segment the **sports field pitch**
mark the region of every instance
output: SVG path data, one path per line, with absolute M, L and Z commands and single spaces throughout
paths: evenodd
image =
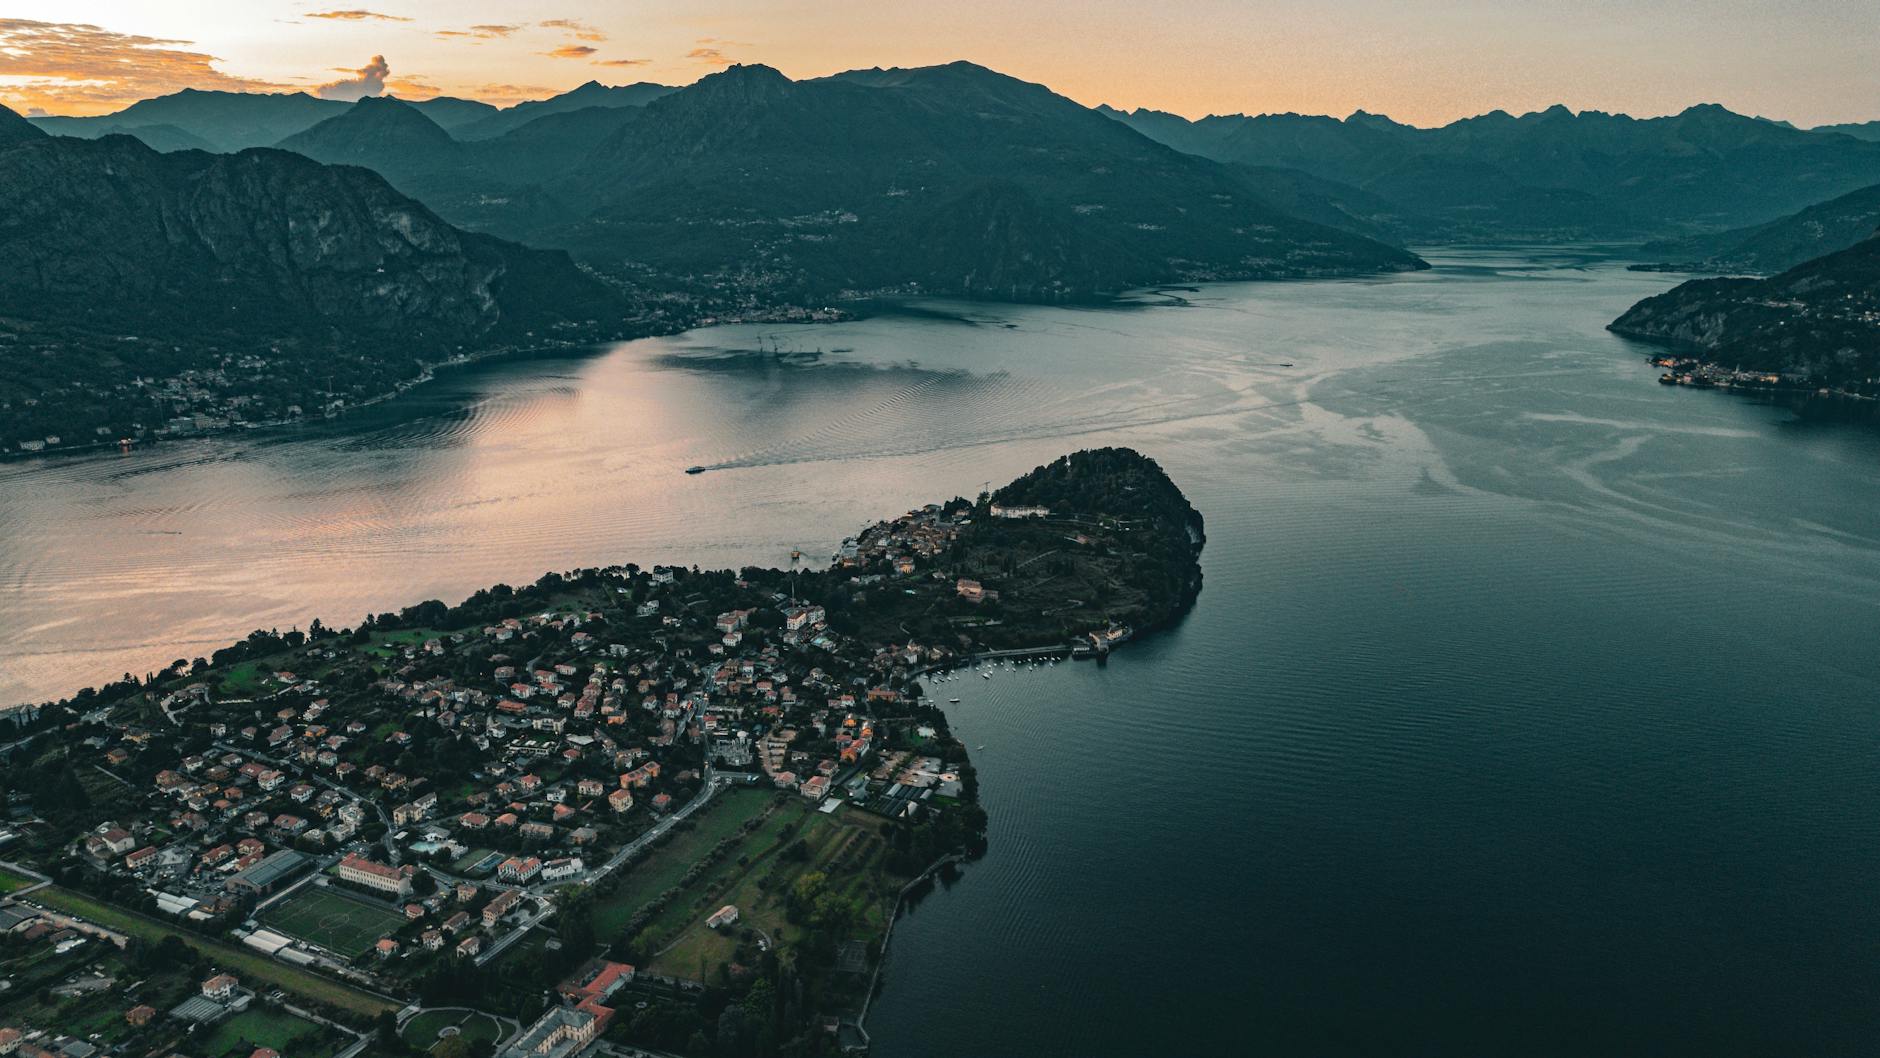
M 265 911 L 260 918 L 264 924 L 281 932 L 312 943 L 349 958 L 370 949 L 381 937 L 396 931 L 406 922 L 403 915 L 371 902 L 328 888 L 309 885 L 282 903 Z

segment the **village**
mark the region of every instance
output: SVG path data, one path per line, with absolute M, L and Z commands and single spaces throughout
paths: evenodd
M 354 629 L 259 634 L 222 652 L 71 703 L 72 717 L 15 753 L 8 792 L 0 956 L 21 986 L 0 996 L 0 1054 L 351 1057 L 397 1044 L 415 1053 L 571 1056 L 600 1040 L 690 1053 L 728 1004 L 749 1008 L 752 1041 L 797 1038 L 804 1053 L 866 1048 L 862 1017 L 897 905 L 930 872 L 983 846 L 984 820 L 968 755 L 923 689 L 923 679 L 978 655 L 971 636 L 882 637 L 875 599 L 924 604 L 947 629 L 1027 587 L 1020 576 L 962 575 L 961 561 L 993 536 L 1081 536 L 1113 559 L 1118 538 L 1053 524 L 1048 506 L 983 500 L 918 508 L 845 541 L 828 570 L 587 569 L 371 618 Z M 114 1011 L 57 990 L 100 977 L 137 1001 Z M 186 950 L 199 978 L 137 973 L 153 948 Z M 787 988 L 804 999 L 785 1015 L 749 997 Z M 1118 622 L 1103 620 L 1082 643 L 1117 637 Z

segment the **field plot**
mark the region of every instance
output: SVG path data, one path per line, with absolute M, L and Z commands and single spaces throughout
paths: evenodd
M 54 885 L 36 891 L 29 896 L 31 902 L 80 917 L 97 924 L 141 938 L 149 944 L 174 935 L 220 967 L 245 979 L 266 983 L 311 1000 L 336 1006 L 369 1019 L 384 1011 L 398 1009 L 396 1004 L 316 973 L 273 960 L 246 947 L 189 933 L 174 925 Z
M 350 958 L 369 950 L 380 938 L 401 928 L 406 921 L 403 915 L 375 903 L 330 888 L 309 885 L 281 904 L 265 911 L 261 921 L 274 929 Z
M 219 1024 L 201 1045 L 202 1051 L 212 1058 L 246 1058 L 258 1047 L 267 1047 L 294 1058 L 326 1058 L 337 1051 L 335 1034 L 313 1023 L 280 1011 L 252 1008 Z
M 801 939 L 804 929 L 786 917 L 787 897 L 804 878 L 820 899 L 842 910 L 843 929 L 854 939 L 877 935 L 885 923 L 887 909 L 902 880 L 888 875 L 880 866 L 884 849 L 879 818 L 846 807 L 833 816 L 816 811 L 794 797 L 769 815 L 760 827 L 743 836 L 736 850 L 708 870 L 694 887 L 694 899 L 674 901 L 650 921 L 636 942 L 652 953 L 648 971 L 702 981 L 711 981 L 713 969 L 733 960 L 741 939 L 749 932 L 774 944 Z M 738 925 L 713 931 L 703 921 L 711 911 L 727 903 L 741 909 Z M 863 939 L 853 950 L 846 970 L 866 961 L 867 942 Z
M 720 792 L 708 806 L 690 819 L 688 828 L 674 833 L 667 843 L 644 854 L 640 859 L 623 868 L 623 882 L 596 905 L 596 934 L 608 942 L 617 939 L 638 909 L 665 891 L 679 884 L 688 869 L 721 841 L 736 834 L 743 823 L 764 810 L 775 800 L 776 791 L 749 787 L 738 787 Z

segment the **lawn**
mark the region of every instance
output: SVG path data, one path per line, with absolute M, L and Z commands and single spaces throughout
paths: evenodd
M 712 803 L 690 818 L 691 829 L 673 834 L 665 845 L 653 849 L 621 868 L 622 880 L 617 888 L 596 905 L 595 932 L 607 943 L 617 938 L 639 907 L 680 882 L 689 868 L 721 841 L 736 834 L 741 825 L 771 803 L 777 791 L 750 787 L 737 787 L 717 793 Z
M 221 687 L 224 695 L 251 698 L 261 691 L 265 679 L 275 671 L 274 659 L 257 659 L 235 665 L 220 674 Z
M 327 1058 L 337 1050 L 331 1043 L 334 1034 L 313 1023 L 278 1010 L 270 1010 L 257 1005 L 215 1026 L 199 1048 L 210 1058 L 228 1055 L 238 1058 L 246 1058 L 257 1047 L 268 1047 L 292 1058 Z M 294 1045 L 294 1041 L 304 1038 L 325 1040 L 320 1046 Z
M 172 935 L 180 938 L 216 964 L 245 979 L 250 978 L 315 1001 L 326 1003 L 369 1019 L 382 1011 L 397 1009 L 397 1004 L 371 995 L 325 977 L 275 961 L 252 950 L 197 935 L 161 921 L 93 899 L 86 895 L 51 885 L 30 894 L 30 901 L 89 920 L 108 928 L 153 941 Z
M 379 938 L 395 932 L 406 923 L 404 916 L 387 908 L 326 887 L 308 885 L 283 902 L 268 909 L 261 918 L 264 924 L 289 935 L 311 942 L 348 958 L 352 958 L 371 949 Z
M 0 894 L 9 894 L 29 886 L 35 883 L 33 879 L 26 876 L 4 868 L 0 868 Z
M 439 1010 L 420 1013 L 407 1022 L 401 1031 L 403 1038 L 415 1047 L 430 1048 L 440 1040 L 439 1032 L 447 1028 L 453 1028 L 469 1042 L 496 1042 L 504 1033 L 504 1027 L 488 1015 L 457 1010 Z
M 395 655 L 400 656 L 405 648 L 420 645 L 431 638 L 441 638 L 450 634 L 439 630 L 429 629 L 411 629 L 385 633 L 376 633 L 372 635 L 370 644 L 358 648 L 361 652 L 388 659 Z

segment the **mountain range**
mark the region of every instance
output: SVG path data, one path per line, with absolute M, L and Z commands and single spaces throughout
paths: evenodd
M 1699 105 L 1669 117 L 1643 119 L 1558 106 L 1517 117 L 1500 110 L 1425 130 L 1360 111 L 1342 120 L 1293 114 L 1209 117 L 1196 121 L 1151 110 L 1103 112 L 1165 144 L 1227 164 L 1291 168 L 1341 183 L 1443 220 L 1455 237 L 1570 239 L 1664 237 L 1757 225 L 1880 181 L 1880 142 L 1793 127 L 1736 114 L 1716 105 Z
M 1266 202 L 1251 181 L 1231 168 L 1167 148 L 1049 90 L 969 64 L 916 69 L 868 70 L 797 82 L 765 66 L 736 66 L 633 108 L 563 110 L 483 141 L 456 140 L 407 106 L 367 101 L 281 144 L 324 161 L 369 165 L 458 224 L 563 249 L 606 266 L 633 266 L 684 276 L 730 275 L 780 294 L 822 297 L 848 290 L 900 289 L 1026 299 L 1080 297 L 1144 282 L 1346 274 L 1424 267 L 1414 255 L 1351 230 L 1303 219 Z
M 180 91 L 99 118 L 22 118 L 0 108 L 0 189 L 9 193 L 0 242 L 17 266 L 0 276 L 0 332 L 10 325 L 230 345 L 285 342 L 303 353 L 397 337 L 402 355 L 511 340 L 545 328 L 603 330 L 621 318 L 628 284 L 748 307 L 814 303 L 869 293 L 925 293 L 1018 300 L 1076 300 L 1155 283 L 1369 274 L 1428 267 L 1404 246 L 1428 241 L 1658 237 L 1665 258 L 1700 268 L 1781 273 L 1766 281 L 1703 281 L 1643 303 L 1613 325 L 1623 333 L 1686 342 L 1720 355 L 1865 371 L 1865 354 L 1845 352 L 1866 316 L 1839 311 L 1864 301 L 1880 207 L 1880 143 L 1854 129 L 1806 130 L 1705 105 L 1653 120 L 1556 108 L 1516 117 L 1500 111 L 1426 130 L 1376 115 L 1183 118 L 1159 112 L 1087 108 L 1041 86 L 961 62 L 793 80 L 766 66 L 734 66 L 685 87 L 596 84 L 504 110 L 464 99 L 330 101 L 307 95 Z
M 28 119 L 39 128 L 56 135 L 93 139 L 108 134 L 128 134 L 161 151 L 192 149 L 231 152 L 253 147 L 273 146 L 347 110 L 354 104 L 301 93 L 248 93 L 212 90 L 184 89 L 175 93 L 143 100 L 111 114 L 91 117 L 42 116 Z M 676 89 L 648 82 L 608 87 L 593 81 L 548 99 L 525 101 L 503 110 L 484 102 L 445 96 L 404 102 L 455 137 L 466 140 L 490 139 L 547 115 L 587 108 L 634 107 Z
M 1838 197 L 1768 223 L 1707 235 L 1644 244 L 1640 254 L 1671 263 L 1658 268 L 1736 274 L 1772 274 L 1782 272 L 1815 258 L 1846 249 L 1873 236 L 1880 227 L 1880 183 Z
M 0 272 L 0 311 L 11 317 L 82 320 L 87 326 L 128 328 L 142 334 L 218 332 L 281 337 L 313 330 L 343 334 L 391 333 L 416 344 L 451 343 L 579 315 L 605 303 L 604 289 L 561 254 L 535 250 L 452 227 L 366 169 L 323 165 L 287 151 L 254 148 L 230 155 L 191 151 L 161 153 L 130 137 L 113 135 L 94 140 L 49 136 L 6 110 L 0 123 L 0 186 L 10 207 L 0 219 L 0 249 L 12 266 Z M 560 299 L 518 298 L 510 290 L 565 289 Z

